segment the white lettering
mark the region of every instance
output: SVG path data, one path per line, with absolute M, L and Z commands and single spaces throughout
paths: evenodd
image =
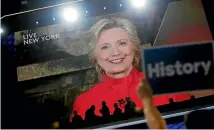
M 28 34 L 29 36 L 29 38 L 33 38 L 33 34 L 34 36 L 33 32 L 32 34 Z
M 178 75 L 182 75 L 183 74 L 181 70 L 182 65 L 181 64 L 179 61 L 176 61 L 175 67 L 176 69 L 176 71 Z
M 59 33 L 55 35 L 56 39 L 59 38 L 60 38 Z
M 35 39 L 36 37 L 37 39 L 37 37 L 36 33 L 33 33 Z
M 33 33 L 29 34 L 23 35 L 23 39 L 24 45 L 36 43 L 38 43 L 40 40 L 41 37 L 42 41 L 50 40 L 60 38 L 59 33 L 57 34 L 53 34 L 39 37 L 38 38 L 36 33 Z
M 193 72 L 194 68 L 192 64 L 191 63 L 187 63 L 183 65 L 183 69 L 184 73 L 189 74 L 191 74 Z
M 208 61 L 207 64 L 204 62 L 202 62 L 202 66 L 204 70 L 204 74 L 207 75 L 209 72 L 211 65 L 211 61 Z
M 153 73 L 155 73 L 157 78 L 158 77 L 160 76 L 159 71 L 159 64 L 155 64 L 155 68 L 152 68 L 152 64 L 148 64 L 148 69 L 149 77 L 153 77 Z
M 50 40 L 50 35 L 48 35 L 44 38 L 47 40 Z
M 204 72 L 204 75 L 207 75 L 209 73 L 211 66 L 211 61 L 206 61 L 208 62 L 203 61 L 191 63 L 190 62 L 184 63 L 183 64 L 179 61 L 176 61 L 175 64 L 172 65 L 172 64 L 165 65 L 163 61 L 159 62 L 161 63 L 157 63 L 153 65 L 152 64 L 148 64 L 147 66 L 148 70 L 148 74 L 149 78 L 152 78 L 154 76 L 158 78 L 161 77 L 170 77 L 176 75 L 180 76 L 185 75 L 193 74 L 195 73 L 196 75 L 201 67 Z
M 164 63 L 162 60 L 160 63 L 160 73 L 161 77 L 164 77 L 165 76 L 165 72 Z
M 43 36 L 41 37 L 43 41 L 45 40 L 45 36 Z
M 51 37 L 51 39 L 55 39 L 55 35 L 52 34 Z
M 29 44 L 35 43 L 33 41 L 33 39 L 29 39 Z
M 175 72 L 172 65 L 167 65 L 166 68 L 166 76 L 170 76 L 169 77 L 174 75 L 175 73 Z
M 24 45 L 28 44 L 28 40 L 24 40 Z
M 197 73 L 198 73 L 198 68 L 200 67 L 200 63 L 198 62 L 195 63 L 194 72 Z
M 37 43 L 39 42 L 39 37 L 35 38 L 34 37 L 34 42 Z
M 26 40 L 24 39 L 28 39 L 28 35 L 23 35 L 23 39 Z

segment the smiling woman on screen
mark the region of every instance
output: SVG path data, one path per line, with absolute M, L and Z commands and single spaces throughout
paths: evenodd
M 91 37 L 89 45 L 89 57 L 92 64 L 95 65 L 96 70 L 101 80 L 101 82 L 97 84 L 88 91 L 79 96 L 75 101 L 73 105 L 73 111 L 77 111 L 78 114 L 85 118 L 85 111 L 93 105 L 95 105 L 95 115 L 101 116 L 100 110 L 102 107 L 102 101 L 105 101 L 110 110 L 110 114 L 112 114 L 114 110 L 114 103 L 117 103 L 119 99 L 124 99 L 128 96 L 134 102 L 139 109 L 143 108 L 142 100 L 137 95 L 136 91 L 139 86 L 141 82 L 145 77 L 143 72 L 139 72 L 137 69 L 139 66 L 141 46 L 135 26 L 131 22 L 126 19 L 118 18 L 113 18 L 109 19 L 101 19 L 90 29 Z M 167 104 L 169 103 L 169 99 L 172 98 L 176 102 L 190 99 L 189 94 L 172 94 L 174 95 L 154 96 L 152 101 L 155 106 Z M 124 112 L 124 108 L 121 108 L 123 112 Z M 72 120 L 71 115 L 70 120 Z

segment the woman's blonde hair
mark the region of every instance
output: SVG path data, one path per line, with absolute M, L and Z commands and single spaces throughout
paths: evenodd
M 94 64 L 99 78 L 101 81 L 103 70 L 98 64 L 96 60 L 95 51 L 96 42 L 103 31 L 113 28 L 121 28 L 125 30 L 128 34 L 130 40 L 134 46 L 133 48 L 134 56 L 133 63 L 132 63 L 137 69 L 139 65 L 141 47 L 140 44 L 140 40 L 139 40 L 136 28 L 129 20 L 121 18 L 111 18 L 107 19 L 102 19 L 93 25 L 89 31 L 90 35 L 89 50 L 89 58 L 93 66 Z

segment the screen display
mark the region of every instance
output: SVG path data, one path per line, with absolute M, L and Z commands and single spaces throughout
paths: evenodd
M 147 77 L 143 67 L 142 57 L 143 49 L 150 48 L 157 42 L 156 35 L 160 39 L 159 30 L 164 21 L 169 1 L 162 2 L 154 0 L 143 3 L 135 3 L 130 1 L 114 0 L 103 1 L 96 0 L 84 1 L 71 3 L 50 8 L 39 11 L 34 11 L 27 14 L 22 14 L 16 17 L 20 23 L 21 29 L 13 34 L 8 36 L 15 40 L 11 45 L 16 64 L 18 86 L 24 91 L 24 95 L 28 98 L 27 111 L 25 111 L 26 118 L 35 122 L 35 128 L 83 128 L 116 122 L 119 124 L 130 119 L 138 119 L 143 116 L 143 105 L 136 92 L 140 82 Z M 190 94 L 185 92 L 176 94 L 172 94 L 170 90 L 170 94 L 164 95 L 153 95 L 153 102 L 155 106 L 160 106 L 167 105 L 173 102 L 180 102 L 190 100 Z M 169 91 L 161 89 L 161 93 L 166 93 Z M 167 35 L 163 37 L 166 40 Z
M 144 56 L 143 61 L 145 69 L 146 76 L 149 81 L 153 91 L 153 95 L 168 93 L 176 93 L 185 91 L 198 90 L 209 89 L 213 89 L 214 84 L 213 80 L 214 78 L 213 51 L 213 42 L 201 42 L 199 43 L 191 43 L 180 45 L 169 46 L 155 47 L 151 49 L 144 49 Z M 202 52 L 204 53 L 197 53 Z

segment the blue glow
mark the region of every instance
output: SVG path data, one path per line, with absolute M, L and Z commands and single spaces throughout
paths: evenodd
M 13 37 L 14 36 L 10 35 L 8 36 L 8 40 L 12 39 Z
M 167 129 L 185 129 L 185 123 L 184 122 L 180 122 L 178 123 L 168 124 L 167 127 Z
M 12 41 L 10 41 L 9 40 L 8 45 L 11 45 L 12 43 Z

